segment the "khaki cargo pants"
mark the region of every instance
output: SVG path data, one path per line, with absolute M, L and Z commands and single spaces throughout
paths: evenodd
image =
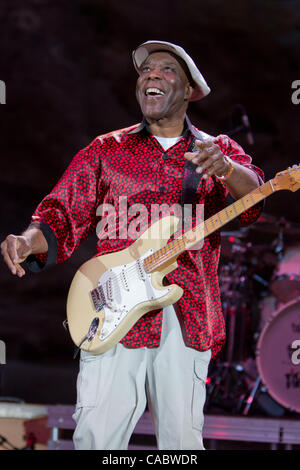
M 171 450 L 192 449 L 204 449 L 202 440 L 203 410 L 206 394 L 205 383 L 211 351 L 200 352 L 185 346 L 177 316 L 172 305 L 163 309 L 163 327 L 160 348 L 127 349 L 120 343 L 102 355 L 95 355 L 82 351 L 77 382 L 77 405 L 73 417 L 77 424 L 73 438 L 75 449 L 84 450 L 122 450 L 127 449 L 130 438 L 138 421 L 145 409 L 147 401 L 154 427 L 158 448 Z

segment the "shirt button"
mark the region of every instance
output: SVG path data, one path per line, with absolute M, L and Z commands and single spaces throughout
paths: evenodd
M 165 192 L 165 187 L 163 186 L 159 186 L 160 193 L 161 192 Z
M 163 153 L 162 157 L 163 157 L 164 160 L 168 159 L 168 157 L 169 157 L 167 153 Z

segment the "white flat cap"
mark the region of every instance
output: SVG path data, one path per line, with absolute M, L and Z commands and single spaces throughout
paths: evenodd
M 190 73 L 195 85 L 193 93 L 189 101 L 196 101 L 201 99 L 207 95 L 211 91 L 202 75 L 194 62 L 191 57 L 187 54 L 183 48 L 177 45 L 163 41 L 151 40 L 142 44 L 135 49 L 132 54 L 133 56 L 133 62 L 136 69 L 138 73 L 142 64 L 150 54 L 156 51 L 163 51 L 170 52 L 181 58 L 185 63 Z

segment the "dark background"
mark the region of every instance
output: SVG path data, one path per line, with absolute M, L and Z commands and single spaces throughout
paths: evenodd
M 212 90 L 204 100 L 191 104 L 189 115 L 196 126 L 213 135 L 232 131 L 232 108 L 241 103 L 247 110 L 255 142 L 253 146 L 248 144 L 244 132 L 234 137 L 253 158 L 254 163 L 264 169 L 267 181 L 277 172 L 299 162 L 300 131 L 300 106 L 292 103 L 292 81 L 300 79 L 300 0 L 196 0 L 174 1 L 60 0 L 0 0 L 1 40 L 0 79 L 6 82 L 6 104 L 0 107 L 0 131 L 1 165 L 0 179 L 1 241 L 10 233 L 18 234 L 25 229 L 37 204 L 55 184 L 75 153 L 98 135 L 136 123 L 141 117 L 135 98 L 136 73 L 131 62 L 131 51 L 139 44 L 150 39 L 166 40 L 183 46 L 196 62 Z M 73 344 L 61 325 L 65 315 L 65 303 L 70 282 L 78 267 L 94 253 L 95 239 L 92 235 L 69 261 L 40 274 L 28 274 L 20 280 L 10 274 L 1 259 L 0 270 L 0 339 L 6 342 L 7 365 L 0 365 L 0 396 L 16 397 L 32 403 L 74 403 L 77 362 L 72 359 Z M 293 224 L 300 224 L 300 193 L 281 191 L 266 199 L 265 214 L 272 216 L 274 225 L 283 216 Z M 268 233 L 268 238 L 260 230 L 252 232 L 256 243 L 271 243 L 276 235 Z M 234 124 L 240 124 L 239 117 L 234 115 Z

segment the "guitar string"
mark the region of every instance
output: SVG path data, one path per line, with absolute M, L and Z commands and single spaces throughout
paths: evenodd
M 119 282 L 123 283 L 123 275 L 126 274 L 126 279 L 130 280 L 134 279 L 133 273 L 138 270 L 136 264 L 138 260 L 137 259 L 129 268 L 125 268 L 123 272 L 117 274 L 110 278 L 111 282 L 112 288 L 116 288 Z M 177 254 L 179 255 L 178 250 L 178 246 L 173 246 L 173 247 L 153 261 L 152 270 L 157 269 L 161 265 L 162 265 L 172 257 Z M 202 237 L 202 239 L 195 242 L 195 244 L 204 239 L 206 237 Z M 156 252 L 148 256 L 149 257 L 153 256 Z M 144 261 L 147 257 L 141 260 Z M 181 237 L 180 241 L 183 240 Z M 184 249 L 187 250 L 187 248 Z
M 139 271 L 136 265 L 137 261 L 136 260 L 130 268 L 125 268 L 123 272 L 117 274 L 113 277 L 110 278 L 113 287 L 114 289 L 119 282 L 123 282 L 122 278 L 125 273 L 127 279 L 129 280 L 135 278 L 131 275 L 136 271 Z M 153 261 L 152 270 L 156 269 L 161 265 L 171 257 L 174 255 L 178 254 L 177 246 L 173 246 L 173 247 Z M 203 222 L 204 226 L 204 235 L 201 239 L 196 241 L 195 244 L 203 240 L 207 236 L 209 235 L 210 231 L 207 229 L 206 224 L 210 219 L 206 220 L 208 221 Z M 154 256 L 156 252 L 148 256 L 149 257 Z M 180 241 L 184 239 L 181 237 Z M 143 262 L 147 257 L 142 260 Z M 187 248 L 184 249 L 187 250 Z
M 175 255 L 181 253 L 178 253 L 178 246 L 174 246 L 170 249 L 169 247 L 167 252 L 159 256 L 159 254 L 157 259 L 156 260 L 154 256 L 154 261 L 152 267 L 154 270 L 167 261 Z M 154 253 L 143 259 L 142 258 L 138 258 L 129 268 L 125 268 L 123 273 L 119 273 L 114 276 L 114 277 L 110 279 L 113 281 L 119 282 L 117 281 L 122 281 L 122 276 L 124 273 L 127 275 L 138 269 L 136 266 L 137 261 L 140 260 L 144 261 L 149 257 L 153 256 L 158 252 L 154 252 Z M 204 237 L 196 242 L 195 243 L 195 244 L 202 240 Z M 177 240 L 181 241 L 185 241 L 182 238 Z M 160 251 L 162 249 L 160 249 L 156 251 Z M 181 248 L 179 247 L 179 248 L 181 252 Z M 187 250 L 187 248 L 184 249 Z
M 218 227 L 216 230 L 214 227 L 213 220 L 211 221 L 215 215 L 205 221 L 201 223 L 201 229 L 199 226 L 195 227 L 196 231 L 200 231 L 198 230 L 204 231 L 204 236 L 200 238 L 202 239 L 196 241 L 195 244 L 202 240 L 207 236 L 208 236 L 210 232 L 207 228 L 207 223 L 211 223 L 214 229 L 213 231 L 215 231 L 221 228 L 222 227 Z M 175 255 L 176 253 L 177 252 L 172 252 L 178 248 L 174 247 L 165 254 L 164 254 L 157 259 L 159 260 L 154 260 L 154 264 L 152 267 L 154 270 L 170 258 L 170 255 Z M 120 273 L 111 278 L 111 281 L 115 283 L 118 282 L 122 281 L 122 274 L 124 273 Z M 125 273 L 126 275 L 130 275 L 131 273 L 137 269 L 135 264 L 133 264 L 130 268 L 129 267 Z M 149 257 L 155 255 L 155 253 L 151 255 L 149 255 Z M 179 239 L 177 240 L 183 240 L 183 238 Z M 216 220 L 217 223 L 220 220 Z M 156 264 L 156 261 L 158 261 L 158 264 Z
M 125 268 L 123 273 L 119 273 L 115 275 L 116 276 L 110 278 L 112 289 L 114 289 L 118 286 L 120 282 L 122 283 L 124 282 L 121 274 L 125 274 L 128 281 L 130 281 L 136 277 L 134 275 L 136 271 L 139 275 L 139 270 L 137 266 L 135 261 L 134 264 L 128 268 L 127 269 Z M 162 264 L 170 258 L 170 254 L 174 255 L 178 254 L 177 249 L 177 247 L 173 247 L 170 251 L 157 259 L 159 260 L 155 260 L 154 263 L 153 268 L 154 270 L 159 267 L 160 264 Z M 156 264 L 155 262 L 157 261 L 160 263 Z M 143 262 L 145 259 L 144 257 Z
M 125 273 L 127 279 L 129 280 L 133 278 L 133 274 L 136 270 L 138 273 L 138 269 L 136 265 L 137 262 L 134 262 L 134 264 L 128 268 L 124 269 L 123 273 L 117 273 L 114 277 L 110 278 L 111 282 L 112 288 L 115 288 L 118 282 L 123 282 L 122 278 Z M 157 268 L 170 258 L 170 255 L 176 255 L 177 247 L 175 246 L 166 253 L 163 253 L 163 255 L 158 257 L 158 259 L 154 259 L 154 262 L 151 269 L 155 270 Z M 214 226 L 213 221 L 213 217 L 219 214 L 215 214 L 215 215 L 205 221 L 201 223 L 202 229 L 204 228 L 205 235 L 200 239 L 202 240 L 209 234 L 209 230 L 207 230 L 207 222 L 211 222 L 212 226 Z M 154 254 L 148 256 L 150 257 L 156 255 Z M 196 230 L 199 229 L 197 225 Z M 231 219 L 227 216 L 228 220 Z M 195 244 L 200 241 L 199 239 Z M 217 219 L 216 222 L 220 222 Z M 218 227 L 219 230 L 222 227 Z M 216 229 L 212 230 L 216 232 Z M 184 240 L 182 238 L 178 240 Z M 237 216 L 241 214 L 238 213 Z M 174 249 L 176 251 L 173 253 Z M 146 259 L 144 257 L 143 261 Z M 158 264 L 157 263 L 158 260 Z
M 158 260 L 158 264 L 157 266 L 154 259 L 154 266 L 151 268 L 156 269 L 161 264 L 168 260 L 170 254 L 174 254 L 171 251 L 177 248 L 173 247 L 172 249 L 167 252 L 167 253 L 162 255 Z M 220 214 L 218 213 L 208 219 L 200 224 L 204 230 L 205 233 L 201 240 L 202 240 L 209 234 L 209 230 L 207 230 L 207 223 L 211 223 L 214 229 L 213 217 L 217 216 Z M 112 279 L 111 277 L 111 281 L 115 283 L 119 281 L 122 281 L 122 274 L 124 273 L 120 273 L 113 277 Z M 127 275 L 132 273 L 132 272 L 136 270 L 136 261 L 131 267 L 127 269 Z M 220 229 L 222 225 L 223 225 L 228 222 L 225 222 L 220 226 L 217 228 Z M 242 211 L 238 211 L 239 212 L 235 215 L 238 216 Z M 230 220 L 230 216 L 229 218 L 227 214 L 227 219 Z M 195 229 L 199 229 L 199 225 Z M 217 229 L 212 230 L 216 232 Z M 218 223 L 218 219 L 215 221 Z M 178 240 L 183 240 L 183 238 L 182 238 Z M 200 241 L 199 239 L 198 241 L 194 243 L 196 243 Z M 174 255 L 176 254 L 175 252 Z M 148 255 L 151 256 L 153 255 Z
M 135 277 L 131 275 L 136 272 L 139 272 L 139 268 L 137 266 L 137 260 L 136 262 L 128 268 L 123 269 L 123 273 L 119 273 L 110 278 L 111 282 L 115 284 L 116 284 L 123 281 L 123 276 L 124 274 L 128 280 L 132 279 Z M 154 262 L 153 266 L 155 270 L 155 268 L 159 267 L 160 264 L 162 264 L 169 259 L 170 255 L 176 255 L 178 250 L 174 247 L 172 250 L 168 250 L 170 251 L 157 259 L 159 260 L 154 260 L 160 262 L 157 264 Z M 144 258 L 142 261 L 146 260 Z
M 134 275 L 136 271 L 139 275 L 139 268 L 138 270 L 136 263 L 138 262 L 134 262 L 134 264 L 128 268 L 124 270 L 124 274 L 126 275 L 126 280 L 127 278 L 129 282 L 130 281 L 136 277 Z M 122 273 L 118 273 L 113 277 L 110 278 L 111 282 L 112 289 L 114 289 L 118 286 L 120 282 L 123 283 Z M 173 247 L 169 252 L 165 254 L 158 259 L 158 261 L 163 263 L 163 262 L 168 260 L 170 254 L 174 255 L 178 253 L 177 252 L 176 247 Z M 159 267 L 154 264 L 154 268 Z
M 203 222 L 192 230 L 196 232 L 200 230 L 200 231 L 204 231 L 204 236 L 200 238 L 202 239 L 196 241 L 195 244 L 204 239 L 209 233 L 209 231 L 206 226 L 214 216 L 212 216 L 212 217 Z M 158 264 L 157 266 L 154 259 L 154 264 L 153 268 L 156 269 L 161 264 L 168 260 L 170 253 L 171 255 L 176 254 L 171 251 L 176 250 L 176 247 L 174 247 L 167 253 L 162 255 L 158 260 Z M 121 281 L 122 273 L 120 273 L 115 276 L 111 279 L 117 281 L 115 282 Z M 129 268 L 128 267 L 127 273 L 130 273 L 131 269 L 134 270 L 136 269 L 135 263 L 134 265 Z M 183 238 L 178 238 L 179 241 L 183 240 L 184 242 Z M 216 230 L 214 227 L 214 232 L 215 231 L 221 227 L 219 227 Z M 154 254 L 148 256 L 152 256 L 156 253 L 152 253 Z M 213 222 L 212 221 L 213 228 L 214 226 Z M 218 220 L 215 222 L 219 222 Z

